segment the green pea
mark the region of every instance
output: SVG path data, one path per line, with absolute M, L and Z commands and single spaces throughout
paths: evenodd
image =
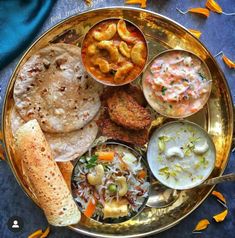
M 117 190 L 117 188 L 115 184 L 111 184 L 108 186 L 108 190 L 111 192 L 116 192 Z

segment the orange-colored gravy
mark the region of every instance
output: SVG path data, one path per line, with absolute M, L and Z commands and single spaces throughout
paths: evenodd
M 117 30 L 115 34 L 110 41 L 117 47 L 119 54 L 119 60 L 115 63 L 111 61 L 110 55 L 108 51 L 104 49 L 98 49 L 95 55 L 92 56 L 88 54 L 88 47 L 93 44 L 97 44 L 101 41 L 97 41 L 93 36 L 93 32 L 97 31 L 101 32 L 107 29 L 110 24 L 114 23 L 117 25 L 119 19 L 108 19 L 110 20 L 105 20 L 92 27 L 86 35 L 83 42 L 82 47 L 82 57 L 83 63 L 87 71 L 96 79 L 105 83 L 115 85 L 121 85 L 132 81 L 137 78 L 143 69 L 147 60 L 147 45 L 143 35 L 139 29 L 128 21 L 125 21 L 127 29 L 136 40 L 134 43 L 130 43 L 126 42 L 130 50 L 136 42 L 144 42 L 145 48 L 141 55 L 145 60 L 143 65 L 137 65 L 133 63 L 131 59 L 124 56 L 121 53 L 118 46 L 119 46 L 120 42 L 124 41 L 119 35 Z M 126 74 L 125 78 L 119 81 L 115 81 L 114 78 L 115 74 L 119 68 L 128 63 L 128 62 L 132 63 L 134 67 Z M 95 59 L 100 58 L 107 60 L 111 69 L 108 73 L 104 73 L 100 70 L 99 66 L 94 64 Z

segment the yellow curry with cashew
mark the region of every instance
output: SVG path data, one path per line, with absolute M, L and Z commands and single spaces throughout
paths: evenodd
M 110 85 L 122 85 L 130 82 L 137 78 L 142 71 L 147 60 L 147 45 L 144 37 L 142 33 L 135 25 L 128 21 L 121 19 L 107 19 L 93 26 L 85 36 L 82 47 L 82 60 L 87 71 L 97 80 Z

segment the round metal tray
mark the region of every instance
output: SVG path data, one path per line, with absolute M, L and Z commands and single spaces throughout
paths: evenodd
M 222 174 L 227 164 L 232 141 L 233 125 L 233 104 L 228 86 L 223 74 L 218 65 L 212 56 L 201 42 L 182 26 L 168 18 L 152 12 L 139 9 L 124 7 L 115 7 L 109 8 L 97 9 L 73 16 L 61 22 L 46 32 L 35 42 L 32 45 L 24 55 L 17 66 L 10 81 L 5 98 L 2 120 L 2 127 L 6 152 L 9 164 L 17 180 L 22 188 L 35 203 L 38 203 L 25 182 L 19 162 L 15 160 L 13 142 L 8 118 L 10 109 L 12 106 L 12 90 L 18 72 L 20 68 L 27 60 L 27 59 L 39 49 L 51 43 L 59 42 L 63 41 L 79 45 L 84 35 L 92 25 L 105 18 L 112 17 L 122 17 L 135 23 L 144 33 L 148 42 L 149 50 L 149 61 L 155 55 L 166 49 L 175 48 L 183 49 L 191 51 L 204 60 L 211 72 L 213 83 L 211 96 L 206 106 L 196 114 L 186 119 L 188 119 L 200 125 L 209 133 L 215 144 L 217 153 L 216 160 L 216 166 L 212 173 L 212 176 L 218 176 Z M 79 224 L 69 227 L 79 233 L 96 237 L 140 237 L 149 235 L 163 231 L 175 225 L 187 216 L 201 204 L 211 191 L 213 187 L 207 187 L 181 191 L 179 197 L 174 203 L 167 207 L 158 209 L 154 208 L 146 208 L 136 217 L 130 220 L 120 224 L 102 224 L 86 218 L 83 216 Z

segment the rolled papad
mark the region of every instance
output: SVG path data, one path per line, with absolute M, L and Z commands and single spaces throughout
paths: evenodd
M 74 201 L 72 196 L 60 171 L 58 166 L 52 157 L 52 152 L 36 119 L 29 121 L 22 126 L 16 131 L 15 146 L 17 153 L 21 160 L 23 170 L 25 174 L 30 182 L 30 185 L 37 198 L 39 205 L 43 210 L 49 223 L 55 226 L 66 226 L 78 223 L 80 220 L 81 215 L 75 202 Z

